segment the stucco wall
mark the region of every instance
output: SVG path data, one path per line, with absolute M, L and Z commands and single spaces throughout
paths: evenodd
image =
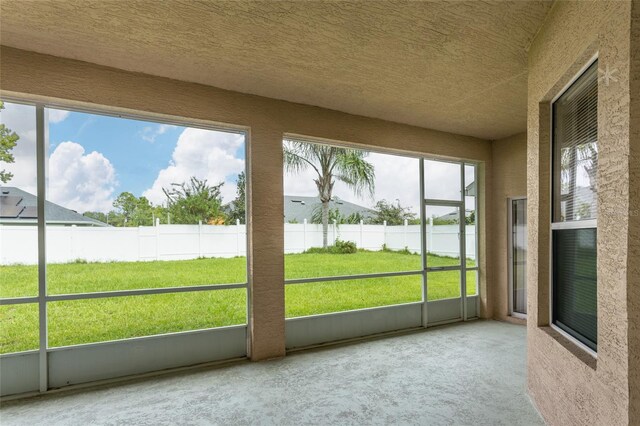
M 629 366 L 627 289 L 629 225 L 629 112 L 630 2 L 563 2 L 556 2 L 531 47 L 529 57 L 528 144 L 528 280 L 528 384 L 530 393 L 543 416 L 550 424 L 567 425 L 601 424 L 622 425 L 629 423 Z M 614 78 L 599 81 L 598 122 L 599 159 L 598 182 L 598 352 L 597 361 L 549 328 L 549 323 L 550 151 L 550 102 L 570 81 L 597 51 L 599 55 L 599 70 L 610 70 Z
M 30 98 L 58 102 L 67 106 L 106 106 L 108 112 L 144 112 L 159 116 L 168 115 L 182 117 L 195 121 L 226 123 L 244 127 L 249 133 L 247 156 L 249 175 L 247 194 L 249 201 L 248 239 L 250 256 L 250 354 L 254 360 L 284 355 L 284 248 L 282 148 L 281 143 L 284 133 L 310 136 L 388 150 L 480 161 L 480 217 L 485 217 L 485 205 L 489 204 L 491 181 L 489 177 L 491 158 L 491 145 L 488 141 L 342 113 L 324 109 L 222 90 L 207 86 L 145 75 L 6 47 L 0 49 L 0 70 L 2 95 L 22 96 L 28 93 Z M 482 298 L 481 315 L 488 317 L 486 279 L 491 274 L 486 243 L 487 226 L 480 226 L 480 265 L 485 274 L 481 274 L 480 281 Z
M 490 282 L 492 298 L 492 306 L 493 318 L 525 324 L 523 320 L 508 316 L 508 216 L 508 198 L 526 196 L 527 190 L 527 136 L 525 132 L 508 138 L 492 141 L 492 175 L 493 183 L 492 206 L 490 219 L 492 223 L 491 245 L 493 254 L 492 278 Z
M 635 1 L 632 5 L 630 75 L 630 153 L 629 160 L 630 174 L 629 205 L 629 267 L 627 273 L 628 284 L 629 318 L 629 362 L 630 416 L 636 423 L 640 423 L 640 1 Z

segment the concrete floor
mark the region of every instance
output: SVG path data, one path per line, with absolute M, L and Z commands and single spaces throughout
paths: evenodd
M 142 380 L 3 403 L 0 413 L 1 425 L 70 425 L 109 424 L 158 425 L 162 424 L 315 425 L 409 424 L 432 425 L 540 425 L 544 423 L 526 395 L 525 360 L 525 327 L 492 321 L 476 321 L 431 329 L 427 331 L 296 353 L 283 359 L 256 363 L 244 362 L 219 368 L 194 370 Z

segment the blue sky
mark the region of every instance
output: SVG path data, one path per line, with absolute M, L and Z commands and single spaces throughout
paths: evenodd
M 48 200 L 80 212 L 110 210 L 114 199 L 122 192 L 127 191 L 137 196 L 145 196 L 156 205 L 167 201 L 161 189 L 170 187 L 172 183 L 187 182 L 191 176 L 207 180 L 211 184 L 225 183 L 222 189 L 223 200 L 228 203 L 235 197 L 237 175 L 245 169 L 245 151 L 244 136 L 239 134 L 69 111 L 47 109 L 50 146 L 48 156 Z M 371 208 L 377 200 L 397 201 L 419 213 L 419 159 L 372 152 L 366 159 L 374 165 L 376 176 L 374 197 L 357 197 L 344 183 L 336 182 L 332 195 Z M 5 103 L 6 109 L 0 113 L 2 122 L 20 135 L 20 140 L 14 151 L 16 163 L 2 166 L 15 174 L 9 185 L 16 186 L 35 194 L 35 110 L 34 106 Z M 429 195 L 438 198 L 449 198 L 449 191 L 459 195 L 459 174 L 451 169 L 451 163 L 427 162 L 426 167 L 431 182 L 426 189 L 437 192 Z M 284 193 L 288 195 L 317 196 L 314 171 L 307 170 L 294 175 L 286 173 L 284 177 Z
M 114 199 L 122 192 L 127 191 L 137 196 L 145 196 L 155 204 L 163 204 L 166 200 L 161 188 L 169 188 L 172 183 L 187 182 L 192 175 L 213 184 L 225 182 L 221 192 L 225 203 L 235 198 L 237 175 L 245 169 L 244 135 L 100 115 L 51 109 L 46 109 L 49 148 L 48 161 L 47 194 L 50 201 L 80 212 L 111 210 Z M 15 163 L 2 166 L 15 175 L 8 185 L 19 187 L 31 193 L 36 193 L 35 144 L 35 110 L 34 106 L 5 103 L 5 109 L 0 113 L 1 121 L 21 137 L 13 151 Z
M 161 124 L 98 115 L 72 112 L 63 121 L 49 125 L 49 139 L 51 150 L 63 141 L 73 141 L 83 146 L 87 152 L 95 151 L 100 152 L 111 162 L 117 171 L 118 189 L 122 191 L 126 190 L 139 196 L 152 185 L 160 170 L 168 166 L 179 135 L 184 131 L 185 127 L 173 126 L 166 128 L 163 134 L 158 134 Z

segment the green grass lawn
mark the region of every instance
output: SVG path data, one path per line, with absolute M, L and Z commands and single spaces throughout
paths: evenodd
M 55 302 L 48 304 L 49 347 L 54 347 L 246 323 L 246 289 L 229 289 L 224 290 Z M 56 294 L 246 282 L 246 258 L 216 259 L 175 261 L 52 264 L 47 266 L 48 294 Z M 419 301 L 421 297 L 421 277 L 417 275 L 288 285 L 285 289 L 286 317 L 293 317 Z M 417 270 L 421 268 L 420 256 L 411 254 L 361 251 L 353 254 L 293 254 L 284 256 L 286 279 Z M 37 304 L 0 306 L 0 353 L 36 349 L 38 340 L 38 313 Z M 0 266 L 0 297 L 36 296 L 37 292 L 37 266 Z M 429 273 L 429 300 L 459 297 L 459 271 Z M 428 263 L 432 266 L 458 265 L 458 259 L 428 255 Z M 468 272 L 468 294 L 475 294 L 475 272 Z

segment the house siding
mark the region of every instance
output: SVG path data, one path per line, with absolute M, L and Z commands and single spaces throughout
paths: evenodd
M 532 398 L 546 421 L 553 425 L 611 425 L 638 424 L 638 419 L 629 418 L 630 393 L 629 374 L 629 316 L 637 316 L 627 298 L 630 227 L 629 205 L 630 199 L 629 133 L 630 117 L 630 91 L 629 80 L 631 2 L 626 1 L 598 2 L 556 2 L 531 47 L 529 55 L 528 134 L 527 155 L 528 229 L 528 387 Z M 598 118 L 599 169 L 598 176 L 598 350 L 597 362 L 549 327 L 550 250 L 550 102 L 597 52 L 600 70 L 613 70 L 615 80 L 599 83 Z

